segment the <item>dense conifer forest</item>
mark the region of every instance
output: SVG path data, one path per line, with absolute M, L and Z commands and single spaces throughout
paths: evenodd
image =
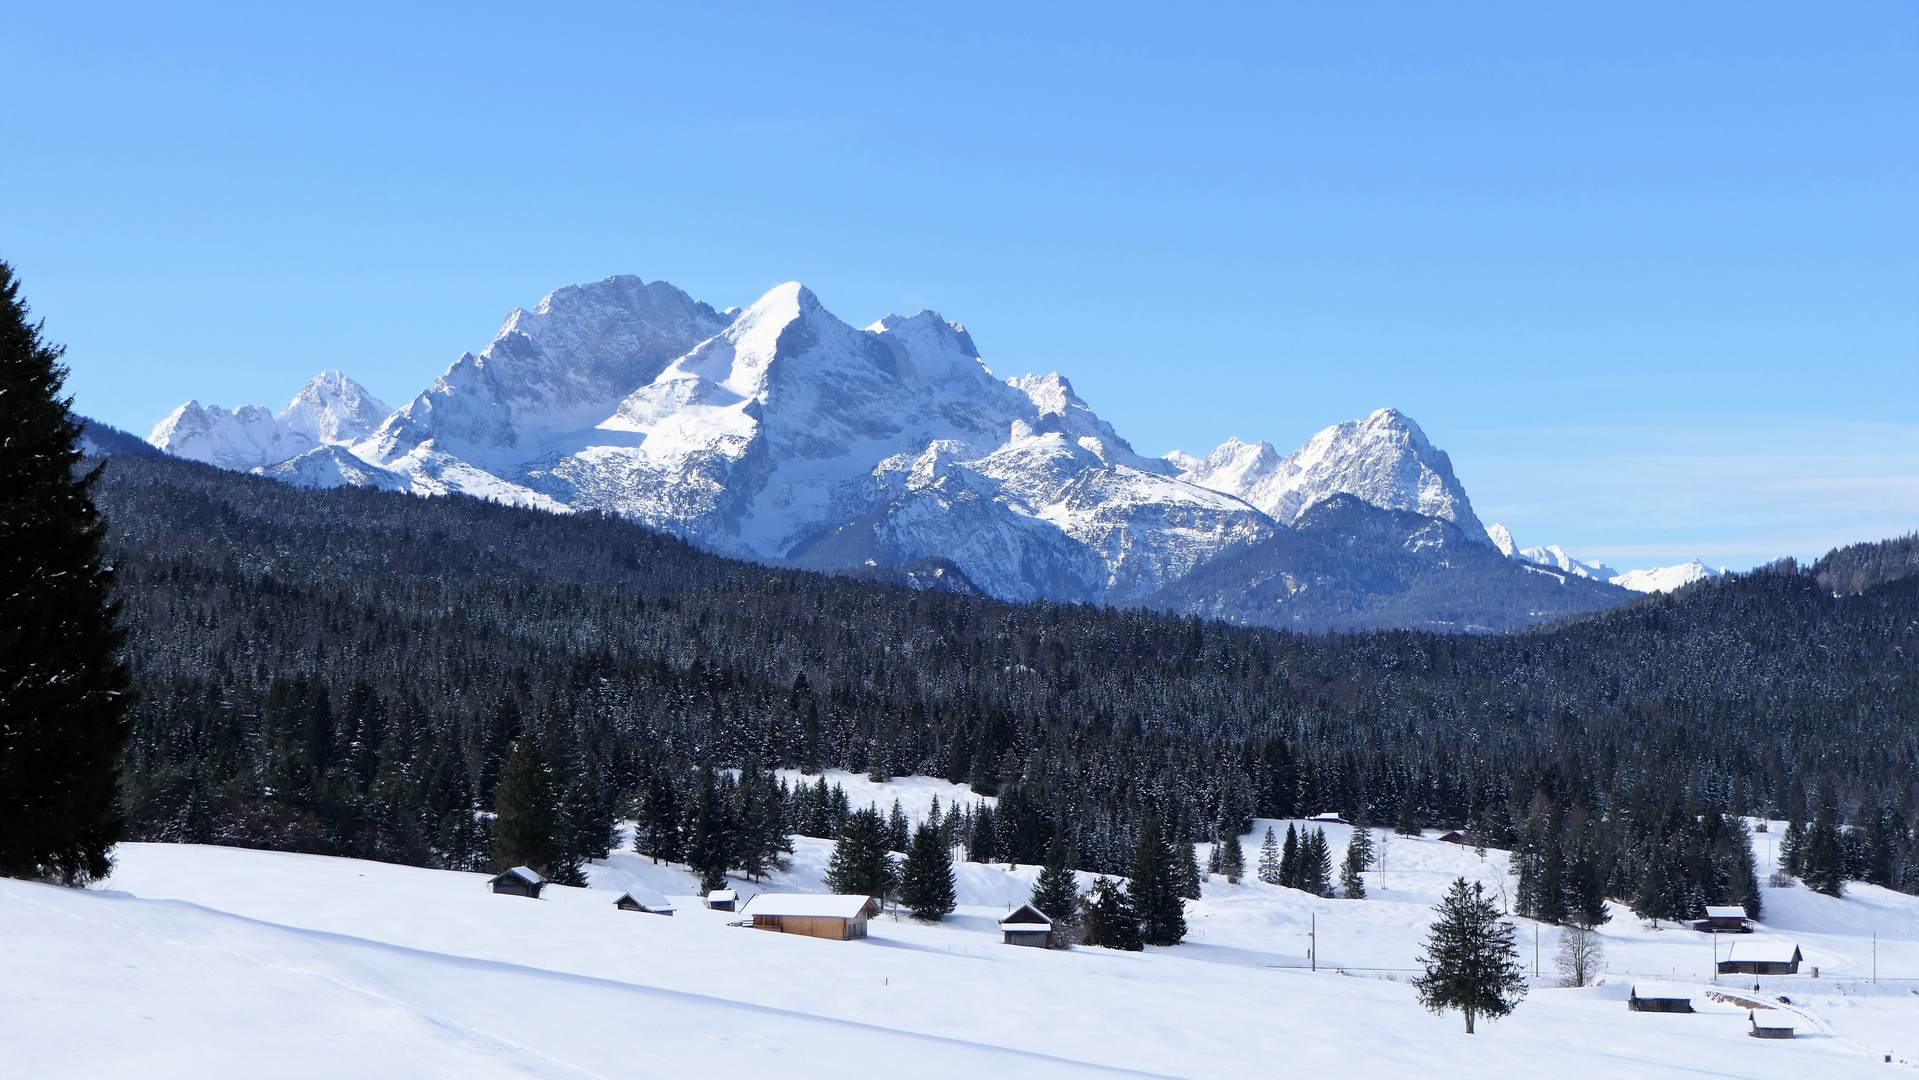
M 336 853 L 460 868 L 484 867 L 495 853 L 498 800 L 544 800 L 555 867 L 602 853 L 615 818 L 639 818 L 643 846 L 666 857 L 753 872 L 790 832 L 833 835 L 850 809 L 825 786 L 778 784 L 771 767 L 942 776 L 999 799 L 993 811 L 952 813 L 941 825 L 968 858 L 1044 863 L 1056 834 L 1076 868 L 1129 875 L 1145 829 L 1162 830 L 1173 845 L 1243 831 L 1252 819 L 1322 812 L 1468 828 L 1476 841 L 1518 851 L 1520 911 L 1576 920 L 1603 894 L 1672 918 L 1710 902 L 1757 903 L 1750 852 L 1724 828 L 1723 814 L 1766 813 L 1796 821 L 1792 854 L 1809 884 L 1858 877 L 1919 891 L 1911 834 L 1919 774 L 1919 544 L 1912 538 L 1840 550 L 1807 568 L 1789 562 L 1520 634 L 1471 637 L 1402 632 L 1299 636 L 1136 610 L 1001 601 L 728 561 L 625 522 L 594 515 L 557 516 L 474 501 L 354 490 L 310 491 L 175 460 L 114 456 L 99 485 L 138 696 L 122 794 L 130 835 Z

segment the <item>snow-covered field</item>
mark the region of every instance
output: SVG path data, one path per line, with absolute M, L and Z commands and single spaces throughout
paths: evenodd
M 491 895 L 481 876 L 311 856 L 192 846 L 124 845 L 113 880 L 89 892 L 0 879 L 0 1041 L 12 1076 L 927 1077 L 1148 1075 L 1205 1078 L 1341 1073 L 1398 1077 L 1878 1076 L 1919 1058 L 1919 899 L 1856 884 L 1842 902 L 1796 889 L 1768 890 L 1764 937 L 1794 940 L 1821 977 L 1734 977 L 1709 987 L 1714 938 L 1684 929 L 1651 930 L 1622 912 L 1602 930 L 1611 975 L 1597 988 L 1552 989 L 1553 928 L 1539 934 L 1544 977 L 1513 1016 L 1465 1036 L 1458 1017 L 1423 1012 L 1406 982 L 1439 892 L 1459 873 L 1500 886 L 1504 857 L 1427 839 L 1393 838 L 1366 901 L 1323 900 L 1256 883 L 1209 882 L 1184 945 L 1132 955 L 1097 949 L 1051 952 L 1000 945 L 994 919 L 1029 893 L 1034 867 L 959 866 L 960 910 L 939 927 L 882 917 L 865 941 L 835 942 L 754 932 L 696 904 L 690 875 L 622 852 L 592 869 L 593 889 L 549 888 L 540 901 Z M 1709 988 L 1791 1002 L 1802 1036 L 1790 1043 L 1749 1039 L 1744 1009 L 1708 998 Z M 740 891 L 817 891 L 831 845 L 801 838 L 790 869 Z M 1623 1004 L 1633 981 L 1690 984 L 1699 1014 L 1632 1014 Z M 634 884 L 674 896 L 680 912 L 672 918 L 616 911 L 611 900 Z M 926 803 L 940 782 L 908 778 L 852 801 Z M 1308 933 L 1317 925 L 1318 972 L 1307 970 Z M 1244 840 L 1250 864 L 1267 822 Z M 1337 852 L 1349 830 L 1327 828 Z M 1534 926 L 1520 925 L 1530 962 Z M 1871 983 L 1875 931 L 1879 982 Z

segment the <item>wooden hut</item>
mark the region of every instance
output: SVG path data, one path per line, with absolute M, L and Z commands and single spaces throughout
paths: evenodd
M 1461 833 L 1457 831 L 1448 831 L 1436 839 L 1441 842 L 1451 843 L 1462 846 L 1468 844 L 1468 839 Z
M 1337 812 L 1326 812 L 1314 815 L 1307 820 L 1314 823 L 1347 825 L 1351 823 L 1345 819 Z
M 879 901 L 869 896 L 838 894 L 761 894 L 753 896 L 741 911 L 751 916 L 753 928 L 837 940 L 865 939 L 869 920 L 881 910 Z
M 1724 932 L 1747 933 L 1751 932 L 1744 908 L 1737 906 L 1714 906 L 1705 907 L 1706 918 L 1700 925 L 1700 929 L 1710 932 Z
M 1752 1026 L 1750 1033 L 1752 1037 L 1768 1039 L 1791 1039 L 1795 1037 L 1795 1026 L 1792 1014 L 1777 1009 L 1749 1010 L 1749 1020 Z
M 1694 1013 L 1691 990 L 1687 987 L 1656 984 L 1635 984 L 1629 993 L 1628 1010 L 1639 1012 Z
M 737 901 L 737 893 L 729 888 L 710 891 L 703 899 L 704 906 L 712 910 L 731 912 L 736 911 Z
M 1733 944 L 1729 950 L 1727 958 L 1718 962 L 1717 969 L 1720 974 L 1740 973 L 1769 975 L 1796 974 L 1803 957 L 1797 946 L 1789 942 L 1765 941 L 1741 941 Z
M 1010 945 L 1049 948 L 1053 942 L 1052 919 L 1030 904 L 1025 904 L 1001 919 L 999 923 L 1003 933 L 1003 943 Z
M 547 881 L 542 875 L 526 866 L 517 866 L 489 880 L 489 884 L 493 892 L 497 894 L 537 898 Z
M 669 901 L 658 894 L 641 890 L 634 890 L 623 893 L 615 902 L 615 906 L 621 910 L 672 916 L 675 910 Z

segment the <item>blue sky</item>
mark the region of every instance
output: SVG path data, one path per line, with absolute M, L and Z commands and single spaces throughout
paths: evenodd
M 281 404 L 318 369 L 338 366 L 396 405 L 494 332 L 505 314 L 561 285 L 623 272 L 668 280 L 719 306 L 747 303 L 778 281 L 802 279 L 848 322 L 929 306 L 967 324 L 996 372 L 1059 371 L 1142 452 L 1205 451 L 1232 435 L 1292 447 L 1327 425 L 1391 404 L 1447 449 L 1482 518 L 1623 568 L 1700 558 L 1737 567 L 1919 527 L 1919 7 L 1908 3 L 1424 4 L 915 5 L 291 6 L 16 4 L 0 7 L 0 256 L 14 263 L 51 336 L 67 343 L 78 409 L 141 433 L 180 401 Z

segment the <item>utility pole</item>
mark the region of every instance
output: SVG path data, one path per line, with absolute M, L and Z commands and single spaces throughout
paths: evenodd
M 1316 911 L 1311 916 L 1309 932 L 1309 963 L 1311 971 L 1316 973 Z
M 1717 980 L 1717 932 L 1709 934 L 1712 940 L 1713 954 L 1713 962 L 1712 973 L 1708 981 L 1716 984 Z
M 1536 921 L 1535 926 L 1535 965 L 1534 978 L 1538 979 L 1540 972 L 1540 930 L 1539 925 Z
M 1876 986 L 1876 929 L 1872 933 L 1872 981 Z

